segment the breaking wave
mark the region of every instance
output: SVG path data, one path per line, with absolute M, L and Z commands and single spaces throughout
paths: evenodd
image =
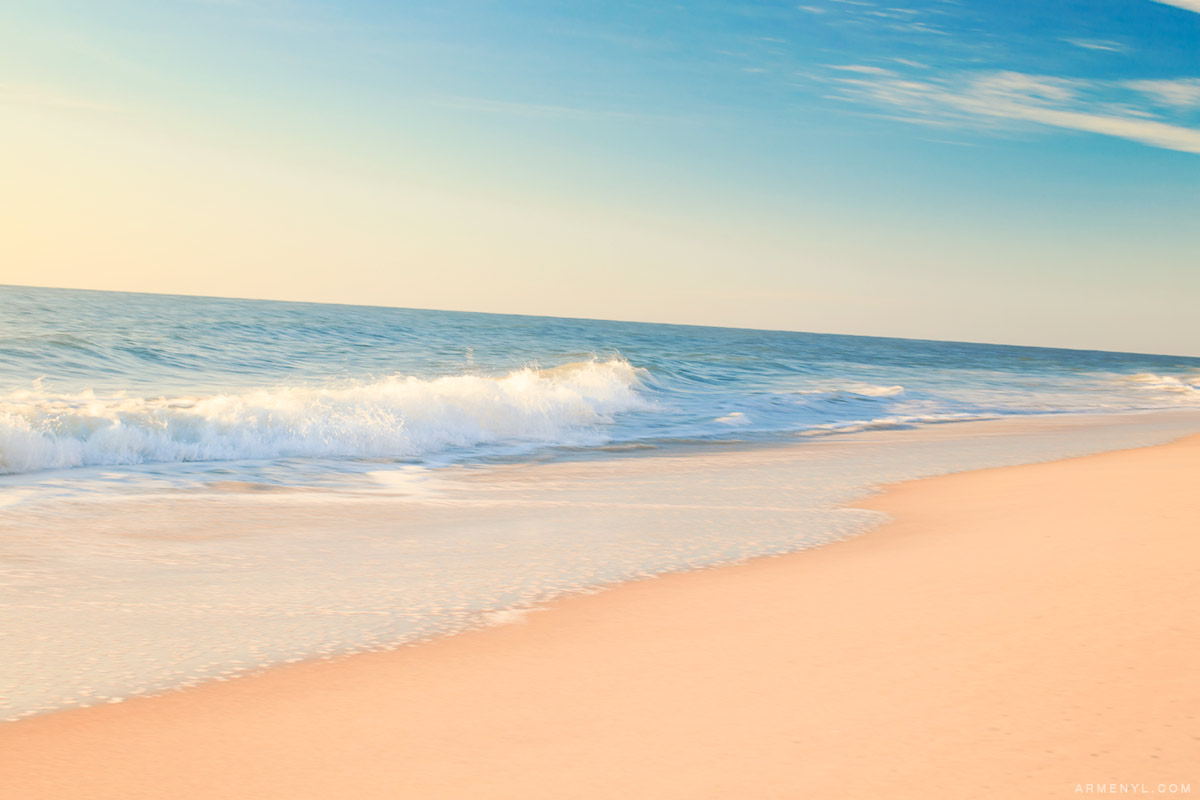
M 1188 398 L 1200 398 L 1200 371 L 1189 374 L 1177 375 L 1163 375 L 1152 373 L 1139 373 L 1127 376 L 1121 376 L 1123 381 L 1134 384 L 1146 389 L 1186 396 Z
M 651 407 L 640 391 L 640 371 L 622 359 L 571 363 L 549 369 L 523 368 L 498 377 L 459 375 L 429 379 L 407 376 L 330 386 L 277 387 L 199 397 L 154 398 L 89 392 L 57 395 L 38 386 L 0 398 L 0 473 L 20 473 L 72 467 L 299 457 L 413 457 L 486 444 L 582 445 L 602 443 L 606 438 L 602 429 L 618 413 Z

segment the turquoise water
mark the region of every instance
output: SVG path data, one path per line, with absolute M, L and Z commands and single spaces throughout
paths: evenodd
M 9 287 L 0 287 L 0 475 L 16 475 L 99 467 L 147 467 L 136 474 L 181 483 L 236 476 L 272 484 L 321 484 L 385 465 L 434 465 L 522 458 L 576 458 L 622 449 L 684 443 L 787 440 L 806 435 L 1021 415 L 1200 407 L 1200 359 L 1194 358 L 880 338 L 363 307 Z

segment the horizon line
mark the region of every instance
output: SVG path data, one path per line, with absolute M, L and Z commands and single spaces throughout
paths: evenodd
M 1078 352 L 1181 358 L 1200 361 L 1200 355 L 1186 355 L 1182 353 L 1149 353 L 1140 351 L 1024 344 L 915 337 L 811 331 L 782 328 L 760 328 L 731 325 L 717 325 L 614 318 L 567 316 L 442 308 L 425 308 L 374 303 L 298 300 L 276 298 L 106 289 L 98 289 L 79 287 L 0 283 L 0 288 L 19 288 L 174 297 L 216 300 L 229 300 L 335 306 L 354 308 L 375 308 L 408 311 L 421 311 L 562 320 L 699 328 L 770 333 L 789 333 L 822 336 L 836 336 L 867 339 L 892 339 L 906 341 Z

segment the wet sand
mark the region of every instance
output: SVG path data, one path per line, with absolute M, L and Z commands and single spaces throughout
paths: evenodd
M 892 514 L 895 521 L 855 539 L 795 554 L 627 584 L 610 591 L 562 600 L 520 622 L 391 652 L 296 665 L 225 683 L 0 725 L 0 785 L 6 798 L 491 798 L 1076 797 L 1097 784 L 1200 786 L 1200 628 L 1195 611 L 1200 605 L 1200 436 L 1173 444 L 1043 464 L 965 473 L 899 485 L 865 504 Z

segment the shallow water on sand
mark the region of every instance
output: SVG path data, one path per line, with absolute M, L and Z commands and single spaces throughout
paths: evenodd
M 0 708 L 7 719 L 60 708 L 114 701 L 296 660 L 391 647 L 478 626 L 512 621 L 532 605 L 559 595 L 671 571 L 721 564 L 820 545 L 861 532 L 881 520 L 876 513 L 844 507 L 869 486 L 952 471 L 1034 461 L 1159 442 L 1200 429 L 1197 412 L 1164 412 L 1146 415 L 1033 417 L 819 438 L 788 445 L 681 447 L 581 461 L 381 470 L 355 490 L 237 482 L 29 499 L 7 509 L 0 526 L 0 629 L 6 632 L 0 664 Z

